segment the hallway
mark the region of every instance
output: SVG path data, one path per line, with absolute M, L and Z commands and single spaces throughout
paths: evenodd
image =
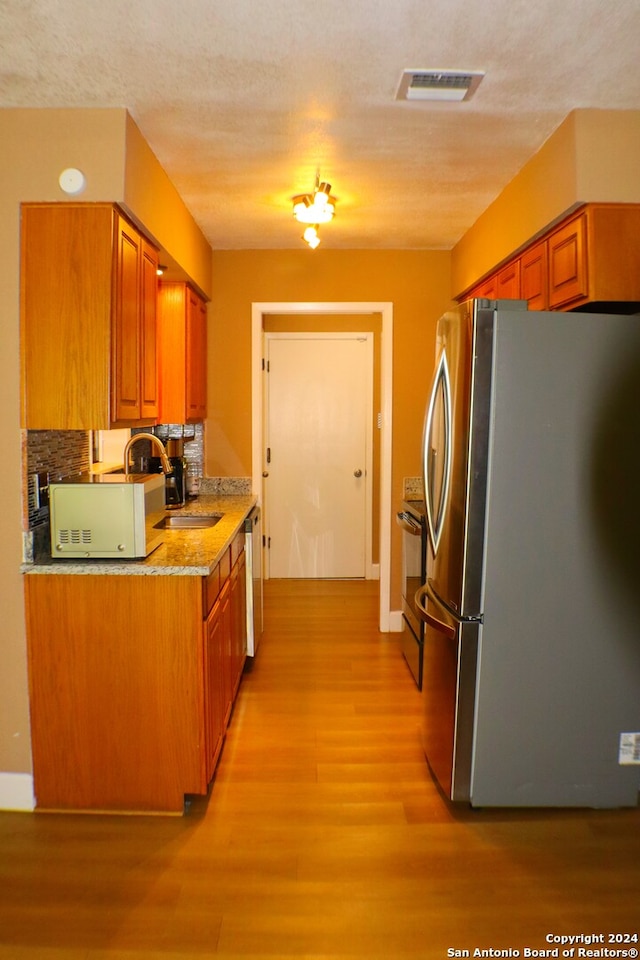
M 546 935 L 605 935 L 588 949 L 626 947 L 606 941 L 608 933 L 638 934 L 640 871 L 640 811 L 455 811 L 441 799 L 429 776 L 419 742 L 420 697 L 400 654 L 396 636 L 377 633 L 377 582 L 269 581 L 265 586 L 265 634 L 255 663 L 247 669 L 210 797 L 193 799 L 184 818 L 0 814 L 0 960 L 171 960 L 301 958 L 308 960 L 429 960 L 476 948 L 548 950 L 559 944 L 545 940 Z

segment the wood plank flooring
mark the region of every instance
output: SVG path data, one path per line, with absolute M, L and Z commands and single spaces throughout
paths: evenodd
M 194 799 L 184 818 L 0 814 L 0 960 L 171 960 L 301 958 L 305 960 L 426 960 L 449 957 L 448 950 L 496 950 L 553 949 L 545 936 L 605 935 L 585 949 L 603 949 L 608 933 L 638 933 L 640 925 L 640 811 L 475 811 L 446 804 L 429 776 L 419 741 L 420 699 L 394 637 L 377 631 L 376 583 L 270 581 L 265 590 L 266 629 L 257 660 L 246 673 L 210 797 Z

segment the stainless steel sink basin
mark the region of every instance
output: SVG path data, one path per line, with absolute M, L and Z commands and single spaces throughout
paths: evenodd
M 155 524 L 155 528 L 181 530 L 190 529 L 200 529 L 209 528 L 216 525 L 223 515 L 193 515 L 189 516 L 173 514 L 169 514 L 162 518 L 159 522 Z

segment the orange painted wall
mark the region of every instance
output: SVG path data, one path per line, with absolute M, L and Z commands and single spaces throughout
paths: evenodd
M 213 255 L 213 291 L 209 311 L 209 416 L 206 426 L 206 474 L 212 476 L 250 476 L 252 471 L 251 455 L 251 304 L 255 302 L 392 301 L 394 313 L 392 509 L 401 502 L 404 477 L 420 476 L 421 439 L 424 411 L 433 364 L 435 345 L 435 323 L 450 303 L 450 253 L 441 251 L 300 251 L 216 251 Z M 391 609 L 400 609 L 400 533 L 395 524 L 392 533 L 391 584 Z

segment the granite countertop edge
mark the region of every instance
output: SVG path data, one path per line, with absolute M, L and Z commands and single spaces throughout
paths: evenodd
M 54 559 L 49 557 L 22 564 L 21 572 L 27 575 L 50 574 L 61 575 L 207 576 L 213 571 L 239 531 L 247 515 L 257 502 L 256 495 L 202 495 L 191 501 L 177 511 L 170 511 L 184 516 L 222 514 L 222 518 L 213 527 L 182 530 L 164 530 L 162 543 L 144 559 L 114 560 L 100 558 L 92 559 Z

